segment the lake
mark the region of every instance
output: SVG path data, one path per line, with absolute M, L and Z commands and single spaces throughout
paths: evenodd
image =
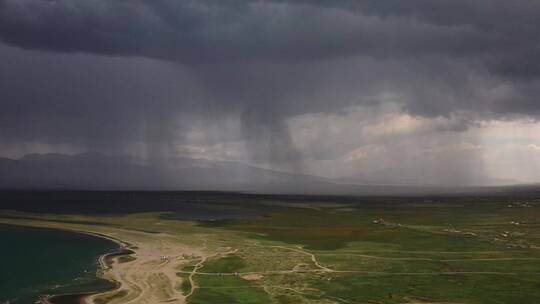
M 117 250 L 119 245 L 109 240 L 79 233 L 48 229 L 39 229 L 5 225 L 0 225 L 0 304 L 13 303 L 34 303 L 40 294 L 56 294 L 91 291 L 112 288 L 112 283 L 96 277 L 96 272 L 99 268 L 98 259 L 100 255 Z

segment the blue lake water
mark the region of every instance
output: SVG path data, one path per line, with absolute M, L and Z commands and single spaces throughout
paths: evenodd
M 96 272 L 99 267 L 98 258 L 102 254 L 118 250 L 118 245 L 112 241 L 88 235 L 70 232 L 48 229 L 38 229 L 4 225 L 0 225 L 0 304 L 11 303 L 34 303 L 40 294 L 51 294 L 81 292 L 106 289 L 112 287 L 112 283 L 96 278 Z

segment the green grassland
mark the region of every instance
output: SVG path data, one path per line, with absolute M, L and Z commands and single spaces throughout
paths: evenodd
M 299 246 L 316 256 L 318 262 L 336 272 L 303 273 L 272 275 L 263 280 L 269 285 L 289 285 L 305 293 L 302 297 L 306 302 L 332 301 L 338 303 L 526 303 L 540 303 L 540 205 L 537 199 L 528 197 L 526 206 L 521 199 L 505 198 L 479 201 L 454 199 L 438 202 L 419 202 L 409 203 L 405 200 L 391 204 L 353 203 L 346 207 L 318 206 L 314 203 L 309 209 L 304 202 L 297 205 L 289 204 L 286 212 L 277 211 L 257 219 L 204 223 L 207 227 L 246 232 L 254 240 L 285 243 L 291 246 Z M 285 259 L 286 253 L 275 253 L 274 260 Z M 385 224 L 376 224 L 372 221 L 383 218 Z M 266 260 L 270 260 L 272 252 L 266 252 Z M 283 303 L 299 301 L 286 298 Z M 274 299 L 279 303 L 281 298 L 275 295 Z
M 272 303 L 269 296 L 264 290 L 264 286 L 253 283 L 234 276 L 201 276 L 197 279 L 200 286 L 189 300 L 189 303 L 205 304 L 208 303 L 229 303 L 233 304 L 240 303 L 259 304 Z
M 428 199 L 404 198 L 345 200 L 326 198 L 319 202 L 296 200 L 263 202 L 270 212 L 260 218 L 195 222 L 164 219 L 160 213 L 147 213 L 118 216 L 46 215 L 24 214 L 5 211 L 2 216 L 34 218 L 120 227 L 153 233 L 181 234 L 187 243 L 221 252 L 207 259 L 200 268 L 193 267 L 201 260 L 190 261 L 178 274 L 185 282 L 179 287 L 186 295 L 191 289 L 187 277 L 192 271 L 196 287 L 187 302 L 201 304 L 240 303 L 450 303 L 540 303 L 540 201 L 535 197 L 456 197 Z

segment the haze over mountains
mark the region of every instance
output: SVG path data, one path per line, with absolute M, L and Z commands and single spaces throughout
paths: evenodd
M 72 155 L 52 153 L 48 154 L 28 154 L 18 159 L 0 158 L 0 189 L 66 189 L 89 190 L 211 190 L 295 193 L 329 193 L 372 194 L 410 192 L 416 187 L 429 187 L 428 192 L 449 183 L 445 180 L 422 180 L 419 176 L 411 177 L 397 175 L 393 178 L 387 178 L 394 172 L 399 172 L 399 168 L 394 171 L 381 172 L 336 179 L 270 170 L 250 165 L 240 162 L 203 160 L 184 157 L 144 159 L 127 156 L 110 156 L 98 153 L 87 153 Z M 493 180 L 489 186 L 515 183 L 516 182 Z M 470 178 L 461 185 L 455 183 L 454 188 L 469 185 L 473 182 Z M 486 178 L 478 176 L 478 181 Z
M 99 189 L 176 190 L 249 190 L 263 184 L 267 186 L 276 185 L 282 187 L 286 184 L 302 184 L 320 182 L 324 179 L 305 175 L 297 175 L 263 169 L 236 162 L 224 162 L 210 161 L 179 157 L 168 159 L 153 159 L 145 160 L 127 156 L 109 156 L 98 153 L 84 153 L 71 156 L 60 154 L 29 154 L 17 160 L 3 158 L 0 162 L 0 188 L 22 188 Z

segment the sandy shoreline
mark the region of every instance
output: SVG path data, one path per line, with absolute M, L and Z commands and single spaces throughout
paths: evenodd
M 41 228 L 49 228 L 90 235 L 107 239 L 119 245 L 119 250 L 101 255 L 98 260 L 101 268 L 97 273 L 98 277 L 114 283 L 116 287 L 110 290 L 103 290 L 74 294 L 52 295 L 44 297 L 40 302 L 44 304 L 84 304 L 107 303 L 113 304 L 128 303 L 153 303 L 165 301 L 169 303 L 182 304 L 186 302 L 186 295 L 182 294 L 180 286 L 182 282 L 182 278 L 176 274 L 183 267 L 191 261 L 204 258 L 205 254 L 198 248 L 194 248 L 183 243 L 181 238 L 177 236 L 163 233 L 159 234 L 106 226 L 62 223 L 38 220 L 26 220 L 22 222 L 17 220 L 0 218 L 0 223 Z
M 103 254 L 98 257 L 99 269 L 97 270 L 96 277 L 98 278 L 107 280 L 115 285 L 115 287 L 104 290 L 99 290 L 77 293 L 48 295 L 41 298 L 39 303 L 46 304 L 82 304 L 86 303 L 86 298 L 93 295 L 97 295 L 102 293 L 114 291 L 120 288 L 121 284 L 118 282 L 104 278 L 101 274 L 109 267 L 106 262 L 106 259 L 112 255 L 118 256 L 127 255 L 135 253 L 133 250 L 129 249 L 129 244 L 118 239 L 107 236 L 102 234 L 83 231 L 79 231 L 67 229 L 56 229 L 70 232 L 84 234 L 109 240 L 119 245 L 119 249 L 115 251 Z

